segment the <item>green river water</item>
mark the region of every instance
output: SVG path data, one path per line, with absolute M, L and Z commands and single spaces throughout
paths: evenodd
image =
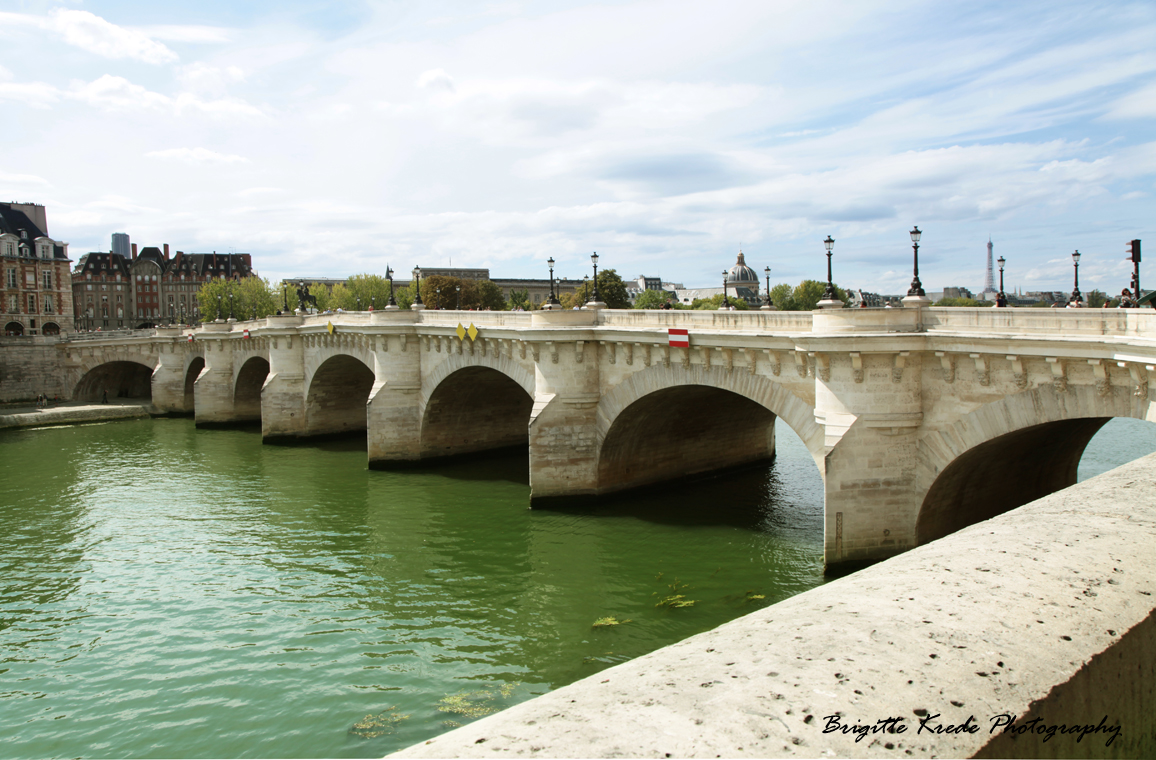
M 608 501 L 582 511 L 529 510 L 526 456 L 486 459 L 420 472 L 390 473 L 366 470 L 364 442 L 294 447 L 263 446 L 254 431 L 197 431 L 190 420 L 159 419 L 1 433 L 0 525 L 0 755 L 6 758 L 87 757 L 377 757 L 816 586 L 822 578 L 822 488 L 816 465 L 792 432 L 779 425 L 777 458 L 771 466 Z M 1081 469 L 1082 478 L 1156 449 L 1156 426 L 1119 419 L 1092 442 Z M 621 625 L 593 627 L 609 615 Z

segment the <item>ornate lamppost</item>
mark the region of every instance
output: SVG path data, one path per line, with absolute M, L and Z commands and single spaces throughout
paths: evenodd
M 387 271 L 386 276 L 390 286 L 390 293 L 387 308 L 397 308 L 397 304 L 394 295 L 393 271 L 387 263 Z
M 287 284 L 283 281 L 282 287 L 283 291 L 283 314 L 288 314 L 289 312 L 287 298 Z
M 913 278 L 911 286 L 908 293 L 908 296 L 926 297 L 926 294 L 922 286 L 919 278 L 918 263 L 918 251 L 921 232 L 916 225 L 910 233 L 911 239 L 913 243 Z
M 774 307 L 771 296 L 771 288 L 769 282 L 769 275 L 771 270 L 769 266 L 765 267 L 766 287 L 765 300 L 764 304 L 761 308 L 761 310 L 772 310 Z
M 727 294 L 727 279 L 728 271 L 723 269 L 722 273 L 723 281 L 724 299 L 722 309 L 729 309 L 730 305 Z
M 1081 255 L 1077 249 L 1072 255 L 1074 267 L 1074 287 L 1069 304 L 1075 307 L 1079 307 L 1082 301 L 1082 297 L 1078 285 L 1078 268 Z
M 999 299 L 999 303 L 996 305 L 1006 305 L 1006 296 L 1004 292 L 1004 270 L 1006 261 L 1002 255 L 997 260 L 1000 276 Z
M 593 264 L 593 301 L 590 303 L 599 304 L 601 303 L 599 295 L 597 277 L 597 271 L 598 255 L 595 251 L 590 258 Z
M 1129 259 L 1134 263 L 1134 270 L 1131 282 L 1132 297 L 1134 306 L 1138 304 L 1141 297 L 1140 284 L 1140 270 L 1139 266 L 1141 262 L 1141 239 L 1133 239 L 1128 244 Z
M 457 296 L 457 305 L 456 307 L 460 312 L 461 308 L 461 286 L 459 285 L 455 287 Z
M 827 286 L 822 300 L 827 301 L 838 301 L 833 281 L 832 270 L 832 260 L 834 240 L 829 234 L 828 237 L 823 241 L 825 246 L 828 266 L 828 277 Z
M 421 298 L 420 288 L 421 272 L 420 267 L 415 267 L 413 271 L 415 276 L 415 296 L 412 306 L 417 306 L 419 310 L 425 308 Z
M 550 293 L 548 303 L 549 308 L 552 309 L 561 306 L 555 294 L 554 281 L 554 267 L 555 261 L 551 256 L 547 262 L 549 267 L 550 277 Z
M 589 278 L 588 274 L 583 276 L 584 281 L 583 298 L 583 302 L 584 304 L 589 302 Z
M 220 294 L 217 296 L 218 304 L 217 317 L 215 321 L 223 321 L 223 306 L 222 302 L 223 298 Z
M 361 310 L 361 300 L 360 296 L 357 296 L 356 299 L 357 307 L 357 311 L 360 312 Z
M 235 321 L 234 308 L 234 295 L 231 289 L 229 293 L 230 307 L 230 315 L 229 320 Z

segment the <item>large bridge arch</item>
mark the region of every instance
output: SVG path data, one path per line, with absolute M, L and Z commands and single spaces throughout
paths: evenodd
M 233 381 L 234 419 L 238 421 L 259 421 L 261 417 L 261 391 L 270 371 L 270 363 L 263 355 L 253 355 L 238 364 Z
M 367 430 L 367 413 L 366 408 L 375 378 L 372 368 L 359 358 L 344 353 L 336 353 L 323 360 L 306 379 L 305 415 L 307 420 L 303 436 L 313 436 L 349 433 Z
M 150 364 L 128 358 L 116 358 L 107 361 L 103 361 L 82 369 L 82 375 L 78 381 L 73 392 L 73 399 L 79 401 L 103 401 L 107 395 L 108 400 L 119 398 L 146 399 L 152 400 L 152 378 L 154 367 Z
M 423 380 L 420 398 L 420 437 L 419 450 L 421 459 L 433 459 L 495 449 L 528 445 L 530 420 L 533 409 L 535 384 L 528 370 L 512 360 L 503 357 L 459 355 L 453 354 L 431 371 Z
M 632 375 L 603 396 L 596 409 L 595 425 L 598 454 L 598 493 L 606 493 L 768 458 L 774 453 L 774 421 L 781 418 L 802 439 L 823 474 L 824 434 L 815 421 L 813 408 L 798 397 L 764 377 L 746 372 L 699 366 L 685 367 L 656 365 Z
M 1129 387 L 1109 387 L 1106 394 L 1091 386 L 1070 385 L 1063 391 L 1045 385 L 1005 397 L 974 410 L 943 429 L 924 436 L 917 444 L 916 487 L 923 496 L 915 524 L 916 543 L 925 544 L 972 524 L 1003 513 L 1076 483 L 1078 464 L 1089 441 L 1104 424 L 1115 417 L 1131 417 L 1156 422 L 1156 409 L 1146 397 L 1138 397 Z
M 202 354 L 198 353 L 189 355 L 186 359 L 183 376 L 182 410 L 190 413 L 195 411 L 195 383 L 205 368 L 206 362 Z

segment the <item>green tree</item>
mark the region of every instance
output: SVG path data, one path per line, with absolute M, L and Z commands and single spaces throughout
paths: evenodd
M 826 291 L 827 283 L 813 280 L 803 280 L 794 290 L 792 294 L 793 301 L 798 310 L 807 311 L 814 310 Z M 846 304 L 847 296 L 844 290 L 835 285 L 836 298 Z
M 1086 294 L 1086 302 L 1088 307 L 1093 308 L 1101 308 L 1107 303 L 1108 299 L 1107 295 L 1103 292 L 1099 290 L 1092 290 Z
M 597 282 L 597 288 L 600 299 L 611 309 L 630 309 L 630 303 L 625 284 L 621 278 L 614 269 L 604 269 L 598 273 Z
M 788 283 L 781 283 L 771 288 L 771 299 L 774 306 L 781 311 L 794 311 L 801 310 L 794 300 L 794 289 Z
M 665 303 L 674 303 L 676 300 L 675 294 L 668 291 L 660 290 L 645 290 L 636 297 L 633 307 L 635 309 L 661 309 Z
M 501 288 L 495 283 L 489 280 L 482 280 L 477 283 L 477 307 L 484 310 L 490 310 L 499 311 L 506 309 L 506 303 Z
M 404 287 L 395 287 L 394 297 L 397 304 L 401 309 L 406 310 L 410 309 L 415 300 L 417 292 L 416 283 L 412 282 Z
M 231 313 L 238 320 L 251 319 L 255 312 L 258 317 L 264 317 L 275 312 L 277 308 L 277 293 L 268 281 L 257 277 L 250 277 L 234 280 L 215 279 L 202 285 L 196 294 L 202 321 L 209 321 L 228 318 Z
M 364 273 L 348 277 L 346 285 L 353 299 L 351 306 L 342 308 L 351 308 L 366 311 L 371 308 L 380 309 L 387 305 L 389 300 L 389 281 L 380 275 Z
M 508 304 L 510 310 L 517 310 L 520 308 L 528 311 L 531 307 L 529 301 L 529 297 L 528 290 L 524 289 L 514 289 L 510 291 Z
M 694 299 L 691 304 L 691 309 L 698 310 L 717 310 L 723 306 L 725 296 L 721 293 L 706 299 Z M 747 310 L 751 307 L 742 299 L 728 296 L 726 300 L 729 304 L 737 310 Z
M 591 288 L 589 285 L 578 287 L 571 291 L 559 293 L 558 297 L 561 305 L 566 309 L 571 309 L 576 306 L 582 307 L 586 301 Z
M 943 298 L 935 303 L 934 306 L 951 307 L 994 307 L 994 301 L 983 301 L 967 298 Z

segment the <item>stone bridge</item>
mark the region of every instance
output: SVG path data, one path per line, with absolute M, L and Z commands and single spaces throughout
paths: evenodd
M 259 420 L 266 443 L 366 430 L 370 468 L 402 467 L 490 449 L 529 445 L 531 503 L 594 496 L 768 459 L 774 455 L 774 422 L 783 420 L 809 448 L 825 483 L 825 557 L 828 567 L 882 559 L 1072 485 L 1083 449 L 1100 427 L 1114 416 L 1156 420 L 1150 385 L 1156 381 L 1156 310 L 907 308 L 787 312 L 594 311 L 512 312 L 404 311 L 277 317 L 251 322 L 210 324 L 193 331 L 164 327 L 146 336 L 89 337 L 59 345 L 76 398 L 98 399 L 103 393 L 148 396 L 161 413 L 193 413 L 199 427 Z M 690 348 L 669 346 L 668 328 L 688 328 Z

